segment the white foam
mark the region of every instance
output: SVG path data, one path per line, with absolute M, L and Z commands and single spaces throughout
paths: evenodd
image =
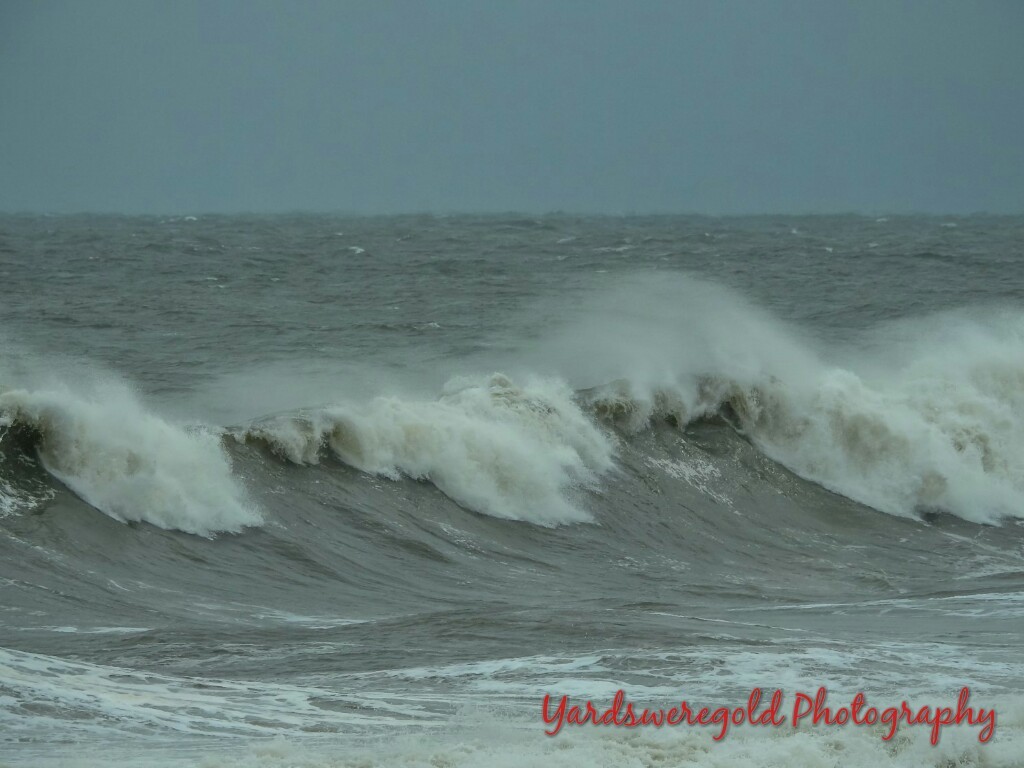
M 387 396 L 364 403 L 323 408 L 300 417 L 284 417 L 252 426 L 246 435 L 264 438 L 282 455 L 295 463 L 316 463 L 325 444 L 343 461 L 362 471 L 394 479 L 403 476 L 428 480 L 456 502 L 487 515 L 550 526 L 591 520 L 590 514 L 573 497 L 573 489 L 593 484 L 599 474 L 612 466 L 613 443 L 578 407 L 569 388 L 562 382 L 536 379 L 520 386 L 497 374 L 486 378 L 451 380 L 440 398 L 429 401 Z
M 660 470 L 670 477 L 675 479 L 682 480 L 706 496 L 729 508 L 734 508 L 733 502 L 729 497 L 715 489 L 721 478 L 721 470 L 713 463 L 706 459 L 690 456 L 683 460 L 661 458 L 645 457 L 645 463 L 652 468 Z
M 843 366 L 823 362 L 811 376 L 798 380 L 781 372 L 777 377 L 743 385 L 738 396 L 727 394 L 745 430 L 765 452 L 803 476 L 858 501 L 893 514 L 912 515 L 921 509 L 942 510 L 976 522 L 996 522 L 1002 518 L 1024 517 L 1024 316 L 1005 320 L 1013 325 L 1000 327 L 957 318 L 934 318 L 932 330 L 917 326 L 898 333 L 884 347 L 871 349 Z
M 943 510 L 975 522 L 994 522 L 1007 517 L 1024 517 L 1024 312 L 946 314 L 882 327 L 853 344 L 824 346 L 724 288 L 684 276 L 659 274 L 620 281 L 614 288 L 596 292 L 581 308 L 581 319 L 552 336 L 540 354 L 580 386 L 605 385 L 590 396 L 599 411 L 613 415 L 628 428 L 642 428 L 652 416 L 672 416 L 682 424 L 719 412 L 727 405 L 738 426 L 768 455 L 798 474 L 857 501 L 895 515 L 913 516 L 922 509 Z
M 531 656 L 369 672 L 327 682 L 317 675 L 295 685 L 160 674 L 0 648 L 0 672 L 11 695 L 0 699 L 0 723 L 12 746 L 6 759 L 24 755 L 26 765 L 86 765 L 309 766 L 563 766 L 570 768 L 625 765 L 866 767 L 977 766 L 1017 768 L 1024 744 L 1024 702 L 1016 691 L 1021 665 L 984 662 L 970 646 L 886 643 L 793 647 L 714 646 L 663 651 L 607 650 L 576 656 Z M 638 707 L 671 707 L 683 699 L 699 706 L 742 706 L 756 683 L 783 690 L 783 727 L 731 726 L 722 742 L 711 741 L 717 729 L 692 726 L 635 729 L 568 725 L 556 738 L 545 737 L 540 705 L 544 693 L 592 700 L 601 710 L 621 687 Z M 791 725 L 795 692 L 828 687 L 830 706 L 848 706 L 855 692 L 863 691 L 871 707 L 888 707 L 906 699 L 914 706 L 950 706 L 967 679 L 973 679 L 971 705 L 997 711 L 993 741 L 979 744 L 980 725 L 943 726 L 938 745 L 929 744 L 930 727 L 900 723 L 896 739 L 883 742 L 886 726 Z M 73 760 L 63 750 L 55 763 L 51 735 L 77 743 Z M 622 683 L 623 663 L 644 682 Z M 246 743 L 265 735 L 274 740 Z M 216 735 L 217 743 L 197 739 Z
M 8 417 L 40 432 L 39 454 L 45 468 L 84 500 L 119 521 L 144 521 L 160 527 L 208 536 L 219 531 L 235 531 L 262 522 L 259 513 L 247 500 L 242 485 L 231 475 L 231 465 L 216 433 L 169 422 L 147 411 L 125 385 L 110 381 L 78 393 L 63 385 L 47 389 L 6 391 L 0 395 L 0 410 Z
M 0 731 L 5 739 L 32 741 L 58 734 L 65 739 L 72 733 L 80 738 L 90 735 L 108 740 L 119 732 L 157 736 L 168 733 L 254 737 L 284 733 L 300 734 L 306 730 L 352 728 L 368 725 L 386 726 L 418 716 L 429 722 L 433 716 L 420 710 L 409 695 L 404 700 L 385 696 L 361 698 L 317 687 L 195 677 L 181 677 L 62 659 L 56 657 L 0 648 L 0 675 L 8 694 L 0 697 Z
M 0 480 L 0 518 L 4 517 L 12 513 L 22 505 L 20 500 L 14 492 L 4 481 Z
M 535 720 L 511 720 L 491 711 L 467 710 L 446 728 L 427 731 L 401 730 L 378 739 L 328 738 L 282 738 L 243 745 L 226 742 L 187 749 L 187 741 L 172 748 L 147 750 L 137 743 L 130 748 L 78 746 L 76 758 L 53 761 L 37 757 L 32 764 L 39 767 L 89 768 L 108 765 L 191 766 L 198 768 L 361 768 L 368 766 L 415 768 L 610 768 L 650 766 L 697 768 L 944 768 L 1019 768 L 1024 741 L 1024 710 L 1018 702 L 998 709 L 999 721 L 995 738 L 985 745 L 977 742 L 977 727 L 944 726 L 939 744 L 930 744 L 928 726 L 902 727 L 893 741 L 882 740 L 888 727 L 824 726 L 731 726 L 724 740 L 712 741 L 717 729 L 700 727 L 649 727 L 633 730 L 609 727 L 568 727 L 555 737 L 545 736 L 538 706 Z

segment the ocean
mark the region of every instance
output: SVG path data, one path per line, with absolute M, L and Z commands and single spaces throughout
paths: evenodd
M 598 217 L 552 216 L 0 216 L 0 764 L 12 766 L 495 766 L 1024 766 L 1024 217 Z M 629 722 L 615 696 L 641 710 L 744 708 L 755 689 L 782 697 L 775 725 L 741 714 L 662 724 Z M 834 715 L 862 695 L 862 714 L 831 721 L 799 711 L 824 687 Z

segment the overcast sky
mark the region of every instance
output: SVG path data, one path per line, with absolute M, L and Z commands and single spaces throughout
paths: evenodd
M 480 211 L 667 212 L 1024 212 L 1024 2 L 896 2 L 662 2 L 593 0 L 256 2 L 252 0 L 70 1 L 1 0 L 0 5 L 0 210 L 156 212 L 162 213 L 308 210 L 376 213 Z

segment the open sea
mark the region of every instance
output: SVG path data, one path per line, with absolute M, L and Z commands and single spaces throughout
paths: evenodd
M 197 768 L 466 767 L 1016 767 L 1024 760 L 1024 217 L 938 217 L 214 216 L 0 216 L 0 766 L 193 766 Z M 604 712 L 620 689 L 636 708 L 745 706 L 753 689 L 782 692 L 782 725 L 719 725 L 565 726 L 554 737 L 546 720 L 561 699 Z M 824 688 L 836 709 L 862 693 L 870 706 L 953 707 L 965 686 L 972 706 L 996 713 L 986 741 L 980 724 L 944 725 L 935 745 L 930 724 L 843 724 L 793 722 L 798 695 Z

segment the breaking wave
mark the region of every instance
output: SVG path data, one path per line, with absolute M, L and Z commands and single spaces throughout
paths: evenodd
M 520 387 L 504 376 L 497 374 L 483 380 L 457 379 L 449 382 L 439 400 L 413 401 L 393 397 L 378 398 L 362 406 L 336 406 L 302 414 L 280 416 L 254 424 L 242 433 L 241 439 L 265 441 L 277 454 L 296 464 L 318 463 L 325 447 L 344 462 L 360 470 L 396 480 L 400 476 L 428 480 L 456 502 L 484 514 L 547 526 L 592 520 L 591 515 L 572 497 L 575 489 L 594 485 L 599 475 L 612 466 L 614 441 L 580 410 L 570 389 L 562 382 L 537 380 Z
M 646 314 L 617 327 L 599 342 L 606 356 L 622 355 L 631 362 L 631 374 L 581 393 L 594 411 L 629 432 L 641 429 L 654 417 L 682 426 L 711 417 L 722 417 L 766 455 L 806 479 L 883 512 L 905 516 L 944 511 L 981 524 L 1024 515 L 1024 313 L 995 310 L 980 314 L 950 313 L 878 327 L 852 342 L 826 344 L 810 339 L 727 290 L 698 281 L 664 287 L 645 282 Z M 615 305 L 615 296 L 603 298 L 601 306 Z
M 943 511 L 980 524 L 1024 517 L 1024 316 L 1020 312 L 952 313 L 878 327 L 852 340 L 823 344 L 723 288 L 697 280 L 627 280 L 577 307 L 578 319 L 548 333 L 537 354 L 520 356 L 512 368 L 546 373 L 452 378 L 437 398 L 385 397 L 298 410 L 259 419 L 227 432 L 241 443 L 262 443 L 290 464 L 319 464 L 326 455 L 372 475 L 429 481 L 459 505 L 493 517 L 549 526 L 593 521 L 588 494 L 615 465 L 621 444 L 660 420 L 685 431 L 697 421 L 716 420 L 801 477 L 884 513 L 914 517 Z M 109 516 L 207 536 L 260 524 L 261 517 L 232 471 L 225 431 L 177 425 L 146 410 L 125 385 L 109 385 L 84 392 L 65 387 L 8 390 L 0 394 L 0 429 L 28 429 L 43 466 L 79 496 Z M 19 507 L 7 469 L 0 468 L 0 514 Z
M 242 484 L 232 475 L 230 462 L 218 435 L 203 429 L 175 425 L 145 410 L 125 386 L 109 383 L 85 394 L 65 388 L 8 391 L 0 394 L 0 428 L 27 430 L 45 469 L 88 503 L 118 521 L 144 521 L 162 528 L 209 536 L 217 532 L 235 532 L 261 522 L 260 513 L 248 502 Z

